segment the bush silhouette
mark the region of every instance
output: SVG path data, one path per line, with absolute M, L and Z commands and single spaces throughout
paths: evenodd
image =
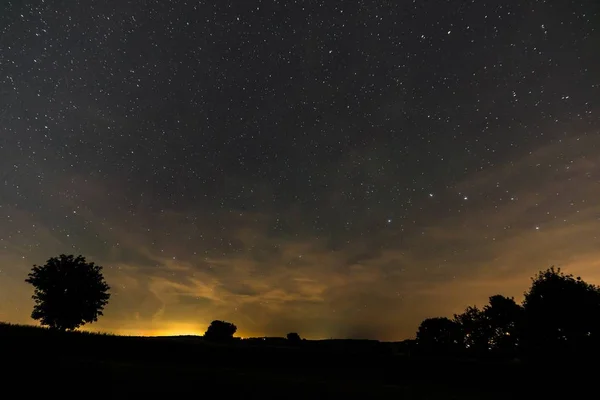
M 524 306 L 525 326 L 525 341 L 527 348 L 535 353 L 545 353 L 550 350 L 556 353 L 572 353 L 585 349 L 598 349 L 598 343 L 600 339 L 600 288 L 585 282 L 580 278 L 572 275 L 566 275 L 559 269 L 552 268 L 539 272 L 532 280 L 532 286 L 525 294 Z
M 287 337 L 288 341 L 289 341 L 293 343 L 297 343 L 301 342 L 301 338 L 299 334 L 295 332 L 290 332 L 292 333 L 288 333 L 286 337 Z
M 233 323 L 217 320 L 214 321 L 212 321 L 204 335 L 204 338 L 211 341 L 223 341 L 232 340 L 233 336 L 237 330 L 237 327 Z
M 102 274 L 102 267 L 89 262 L 81 255 L 77 256 L 60 254 L 60 256 L 51 258 L 42 266 L 34 265 L 25 282 L 34 285 L 34 293 L 32 297 L 35 303 L 31 317 L 46 326 L 63 331 L 75 329 L 85 324 L 97 321 L 110 297 L 109 287 L 106 283 Z

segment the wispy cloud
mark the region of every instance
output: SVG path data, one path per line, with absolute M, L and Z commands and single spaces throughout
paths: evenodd
M 257 211 L 227 210 L 212 214 L 196 208 L 188 212 L 152 209 L 141 203 L 126 209 L 114 208 L 124 201 L 111 201 L 124 193 L 91 180 L 76 177 L 57 189 L 53 207 L 65 214 L 41 219 L 29 210 L 9 210 L 14 224 L 35 227 L 38 246 L 32 245 L 30 233 L 19 236 L 5 228 L 2 237 L 2 282 L 0 318 L 20 322 L 27 321 L 30 307 L 29 288 L 22 282 L 32 263 L 41 263 L 56 252 L 80 251 L 103 266 L 114 293 L 104 318 L 89 328 L 134 334 L 201 332 L 213 318 L 236 321 L 243 335 L 283 335 L 291 329 L 310 337 L 363 336 L 395 339 L 413 335 L 419 322 L 425 317 L 457 313 L 467 305 L 484 303 L 490 295 L 501 293 L 521 298 L 531 275 L 553 264 L 593 282 L 600 282 L 600 219 L 600 175 L 599 137 L 584 136 L 570 141 L 550 145 L 507 164 L 472 174 L 440 195 L 436 201 L 448 202 L 448 212 L 432 214 L 424 203 L 411 226 L 362 221 L 354 232 L 334 241 L 326 235 L 311 235 L 305 227 L 301 208 L 290 209 L 285 216 L 286 233 L 274 229 L 282 216 Z M 65 230 L 56 229 L 56 218 L 78 219 L 76 224 L 64 224 Z M 80 233 L 67 236 L 72 225 L 80 227 Z M 463 192 L 469 200 L 457 197 Z

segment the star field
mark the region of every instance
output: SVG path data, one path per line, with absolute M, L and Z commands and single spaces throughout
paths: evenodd
M 281 335 L 294 330 L 306 337 L 362 337 L 394 340 L 412 336 L 422 318 L 453 313 L 497 293 L 520 297 L 533 274 L 554 264 L 591 282 L 600 282 L 600 6 L 596 1 L 393 1 L 68 1 L 4 2 L 0 8 L 0 320 L 30 324 L 31 289 L 23 282 L 30 267 L 60 253 L 80 253 L 103 266 L 113 295 L 102 319 L 89 328 L 127 334 L 199 333 L 215 318 L 238 324 L 240 335 Z

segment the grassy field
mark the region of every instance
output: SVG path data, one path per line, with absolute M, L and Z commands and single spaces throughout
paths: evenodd
M 411 357 L 395 354 L 389 344 L 375 342 L 365 343 L 349 341 L 304 341 L 296 345 L 281 344 L 273 345 L 241 340 L 226 344 L 207 343 L 200 337 L 145 338 L 94 334 L 82 332 L 61 333 L 35 327 L 0 324 L 0 349 L 5 368 L 3 390 L 12 388 L 31 393 L 38 390 L 46 394 L 75 392 L 85 396 L 113 398 L 131 394 L 194 394 L 198 396 L 242 396 L 246 398 L 322 398 L 475 399 L 537 398 L 545 393 L 557 394 L 561 388 L 540 384 L 542 378 L 555 370 L 549 366 L 510 362 L 482 362 Z

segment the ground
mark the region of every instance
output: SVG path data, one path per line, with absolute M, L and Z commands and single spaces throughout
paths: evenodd
M 386 343 L 342 341 L 305 341 L 295 345 L 240 341 L 223 344 L 208 343 L 199 337 L 146 338 L 91 334 L 78 332 L 61 333 L 39 328 L 0 324 L 0 348 L 5 367 L 3 388 L 11 393 L 39 391 L 49 395 L 55 393 L 78 394 L 96 398 L 117 398 L 131 394 L 192 394 L 196 396 L 242 396 L 246 398 L 318 398 L 477 399 L 536 398 L 544 390 L 556 394 L 559 388 L 548 390 L 550 383 L 540 385 L 539 376 L 548 376 L 537 367 L 513 361 L 481 362 L 435 358 L 427 359 L 398 354 Z

